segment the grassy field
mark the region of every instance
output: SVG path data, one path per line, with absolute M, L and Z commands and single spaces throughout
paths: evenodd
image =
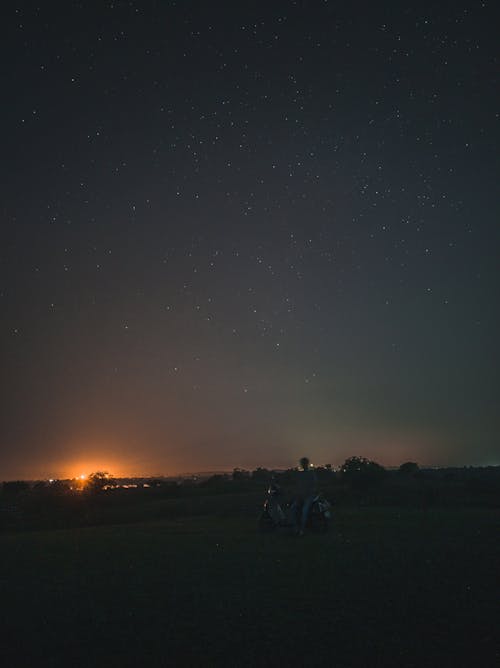
M 0 651 L 2 666 L 400 666 L 492 666 L 499 665 L 498 567 L 500 554 L 498 510 L 484 509 L 428 511 L 386 508 L 339 509 L 328 535 L 259 535 L 253 499 L 239 499 L 240 508 L 230 509 L 227 498 L 199 500 L 195 512 L 185 512 L 176 500 L 164 517 L 148 522 L 65 530 L 6 534 L 0 537 L 0 582 L 3 640 Z

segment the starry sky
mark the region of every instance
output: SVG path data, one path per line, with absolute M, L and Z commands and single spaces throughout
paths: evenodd
M 10 3 L 2 21 L 2 179 L 0 273 L 2 396 L 0 446 L 0 479 L 65 475 L 104 468 L 117 475 L 290 466 L 305 453 L 316 463 L 340 464 L 348 455 L 363 455 L 390 467 L 410 459 L 425 465 L 499 465 L 498 317 L 498 115 L 496 33 L 499 15 L 494 2 L 339 2 L 316 0 L 239 2 L 153 1 Z

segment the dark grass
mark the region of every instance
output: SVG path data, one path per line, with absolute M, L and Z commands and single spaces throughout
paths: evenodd
M 229 498 L 198 500 L 192 509 L 175 501 L 164 519 L 134 524 L 12 534 L 0 537 L 0 574 L 2 629 L 2 666 L 483 666 L 499 665 L 498 632 L 499 511 L 490 509 L 422 510 L 383 508 L 339 509 L 329 535 L 259 535 L 252 497 L 240 497 L 236 509 Z

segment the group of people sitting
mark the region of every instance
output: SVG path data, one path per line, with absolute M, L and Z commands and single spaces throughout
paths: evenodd
M 270 512 L 276 524 L 283 524 L 288 526 L 293 523 L 297 535 L 303 535 L 307 524 L 312 505 L 317 494 L 317 481 L 316 474 L 307 457 L 300 458 L 300 467 L 297 471 L 295 482 L 294 489 L 290 490 L 293 500 L 288 507 L 288 513 L 279 500 L 282 495 L 282 490 L 275 480 L 271 483 L 270 489 L 271 493 L 270 506 Z

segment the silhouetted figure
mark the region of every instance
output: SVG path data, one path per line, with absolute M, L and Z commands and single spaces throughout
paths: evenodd
M 281 504 L 282 492 L 281 488 L 276 479 L 275 476 L 272 476 L 268 490 L 268 511 L 276 526 L 283 525 L 285 522 L 285 516 Z
M 317 482 L 316 473 L 310 467 L 310 463 L 308 457 L 303 457 L 300 461 L 300 468 L 297 475 L 297 512 L 296 516 L 297 528 L 300 535 L 303 535 L 307 522 L 309 513 L 314 499 L 317 493 Z

